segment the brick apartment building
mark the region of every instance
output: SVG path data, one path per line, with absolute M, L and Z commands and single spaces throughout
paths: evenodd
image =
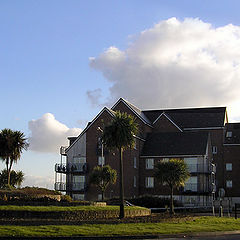
M 99 130 L 112 119 L 116 111 L 126 112 L 134 116 L 138 125 L 139 130 L 137 136 L 135 136 L 135 145 L 133 149 L 125 150 L 123 155 L 124 161 L 124 176 L 125 196 L 129 198 L 147 194 L 163 197 L 168 197 L 169 192 L 166 186 L 160 185 L 154 177 L 154 165 L 159 161 L 167 161 L 171 158 L 176 158 L 183 159 L 188 166 L 191 176 L 185 184 L 185 186 L 175 193 L 175 198 L 181 201 L 185 204 L 198 205 L 210 205 L 215 194 L 220 188 L 224 188 L 226 192 L 226 196 L 231 198 L 235 202 L 240 200 L 240 183 L 238 180 L 238 175 L 240 168 L 238 157 L 240 156 L 240 123 L 228 123 L 226 107 L 202 108 L 170 109 L 160 110 L 141 110 L 136 107 L 124 99 L 120 98 L 111 109 L 105 107 L 101 111 L 86 127 L 78 137 L 69 137 L 69 147 L 61 147 L 61 163 L 55 165 L 55 190 L 64 191 L 75 199 L 94 200 L 101 200 L 101 193 L 93 186 L 88 183 L 89 174 L 96 165 L 107 164 L 118 171 L 119 168 L 118 153 L 103 148 L 100 139 L 102 134 Z M 119 196 L 118 180 L 115 185 L 110 186 L 105 193 L 106 198 L 110 198 Z

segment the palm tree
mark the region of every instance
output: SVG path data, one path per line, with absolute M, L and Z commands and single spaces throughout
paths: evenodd
M 120 213 L 119 218 L 124 218 L 124 195 L 123 172 L 123 150 L 127 148 L 132 148 L 134 144 L 134 136 L 137 132 L 138 128 L 134 118 L 126 113 L 122 113 L 118 111 L 119 112 L 116 112 L 111 123 L 104 128 L 102 138 L 103 143 L 107 148 L 112 149 L 117 148 L 119 153 L 119 163 L 120 175 L 119 173 L 120 179 L 119 191 L 120 197 Z
M 169 187 L 171 191 L 170 200 L 170 214 L 174 214 L 173 193 L 174 188 L 177 188 L 181 186 L 184 186 L 185 181 L 189 178 L 190 175 L 187 166 L 183 160 L 177 159 L 171 159 L 167 162 L 163 161 L 158 162 L 156 166 L 155 175 L 155 177 L 159 180 L 161 184 L 167 184 Z
M 14 131 L 10 129 L 3 129 L 0 133 L 0 157 L 6 164 L 6 168 L 8 175 L 8 183 L 10 186 L 10 178 L 12 166 L 14 162 L 16 163 L 20 158 L 23 150 L 27 150 L 27 149 L 29 145 L 26 138 L 25 137 L 24 133 L 23 133 L 19 131 Z
M 18 189 L 21 185 L 24 179 L 24 173 L 21 171 L 17 171 L 11 170 L 11 176 L 10 180 L 11 180 L 10 184 L 11 186 L 16 187 L 17 185 Z M 6 169 L 5 169 L 0 172 L 0 188 L 4 188 L 9 185 L 7 185 L 8 179 L 8 173 Z
M 117 174 L 116 170 L 112 169 L 109 165 L 106 165 L 101 167 L 100 166 L 96 166 L 91 173 L 89 182 L 97 186 L 101 191 L 102 197 L 102 202 L 104 199 L 104 193 L 109 184 L 116 184 Z

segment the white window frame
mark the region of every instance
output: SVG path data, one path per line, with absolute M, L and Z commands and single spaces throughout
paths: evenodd
M 213 154 L 217 154 L 217 146 L 212 146 L 212 152 Z
M 133 176 L 133 187 L 137 187 L 137 180 L 136 176 Z
M 103 156 L 98 156 L 98 164 L 99 166 L 104 165 L 105 165 L 105 157 L 104 156 L 102 157 Z M 103 160 L 103 165 L 102 163 Z
M 226 180 L 226 188 L 232 188 L 232 180 Z
M 232 171 L 232 163 L 226 163 L 226 171 Z
M 133 160 L 133 166 L 136 170 L 137 166 L 137 159 L 134 155 Z
M 146 188 L 154 188 L 154 177 L 146 177 L 145 180 L 145 184 Z
M 146 169 L 154 169 L 154 159 L 152 158 L 147 158 L 146 161 Z
M 137 149 L 137 140 L 135 136 L 134 141 L 133 148 L 136 149 Z

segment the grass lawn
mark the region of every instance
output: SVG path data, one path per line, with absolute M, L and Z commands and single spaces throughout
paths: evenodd
M 50 211 L 90 211 L 115 210 L 119 210 L 119 206 L 77 206 L 65 207 L 67 206 L 23 206 L 5 205 L 7 206 L 2 205 L 1 207 L 0 205 L 0 211 L 2 210 L 21 211 L 41 211 L 45 212 Z M 145 209 L 146 208 L 132 206 L 130 207 L 126 206 L 128 207 L 125 207 L 126 210 L 130 209 L 133 210 Z
M 35 237 L 44 236 L 104 236 L 139 235 L 147 235 L 170 234 L 185 233 L 200 232 L 223 231 L 240 230 L 240 219 L 229 218 L 207 217 L 196 217 L 192 218 L 188 218 L 188 220 L 184 218 L 169 220 L 165 222 L 155 223 L 134 223 L 106 224 L 84 224 L 79 226 L 73 225 L 67 225 L 30 226 L 0 226 L 0 236 L 31 236 Z

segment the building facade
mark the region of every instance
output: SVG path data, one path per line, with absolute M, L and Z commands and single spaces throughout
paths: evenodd
M 117 151 L 109 151 L 103 147 L 100 140 L 102 134 L 101 129 L 112 120 L 116 111 L 125 112 L 134 116 L 138 125 L 139 132 L 135 137 L 135 144 L 134 148 L 125 150 L 123 154 L 124 164 L 124 185 L 125 197 L 130 198 L 148 194 L 163 197 L 169 196 L 169 192 L 166 186 L 160 185 L 154 177 L 154 165 L 159 161 L 167 161 L 172 158 L 177 158 L 185 161 L 189 169 L 191 176 L 184 187 L 175 192 L 175 198 L 187 205 L 210 205 L 215 194 L 219 188 L 224 188 L 227 196 L 237 200 L 240 196 L 240 192 L 236 179 L 239 166 L 237 159 L 239 155 L 240 147 L 240 124 L 228 124 L 226 107 L 204 108 L 172 109 L 158 110 L 141 110 L 136 107 L 124 99 L 120 98 L 111 109 L 105 107 L 86 127 L 78 137 L 69 137 L 69 147 L 61 147 L 61 162 L 55 165 L 55 190 L 64 191 L 74 199 L 81 200 L 101 200 L 101 193 L 93 186 L 89 184 L 89 175 L 95 166 L 104 164 L 108 164 L 119 172 L 119 157 Z M 109 186 L 105 194 L 107 198 L 119 197 L 119 181 L 115 185 Z

